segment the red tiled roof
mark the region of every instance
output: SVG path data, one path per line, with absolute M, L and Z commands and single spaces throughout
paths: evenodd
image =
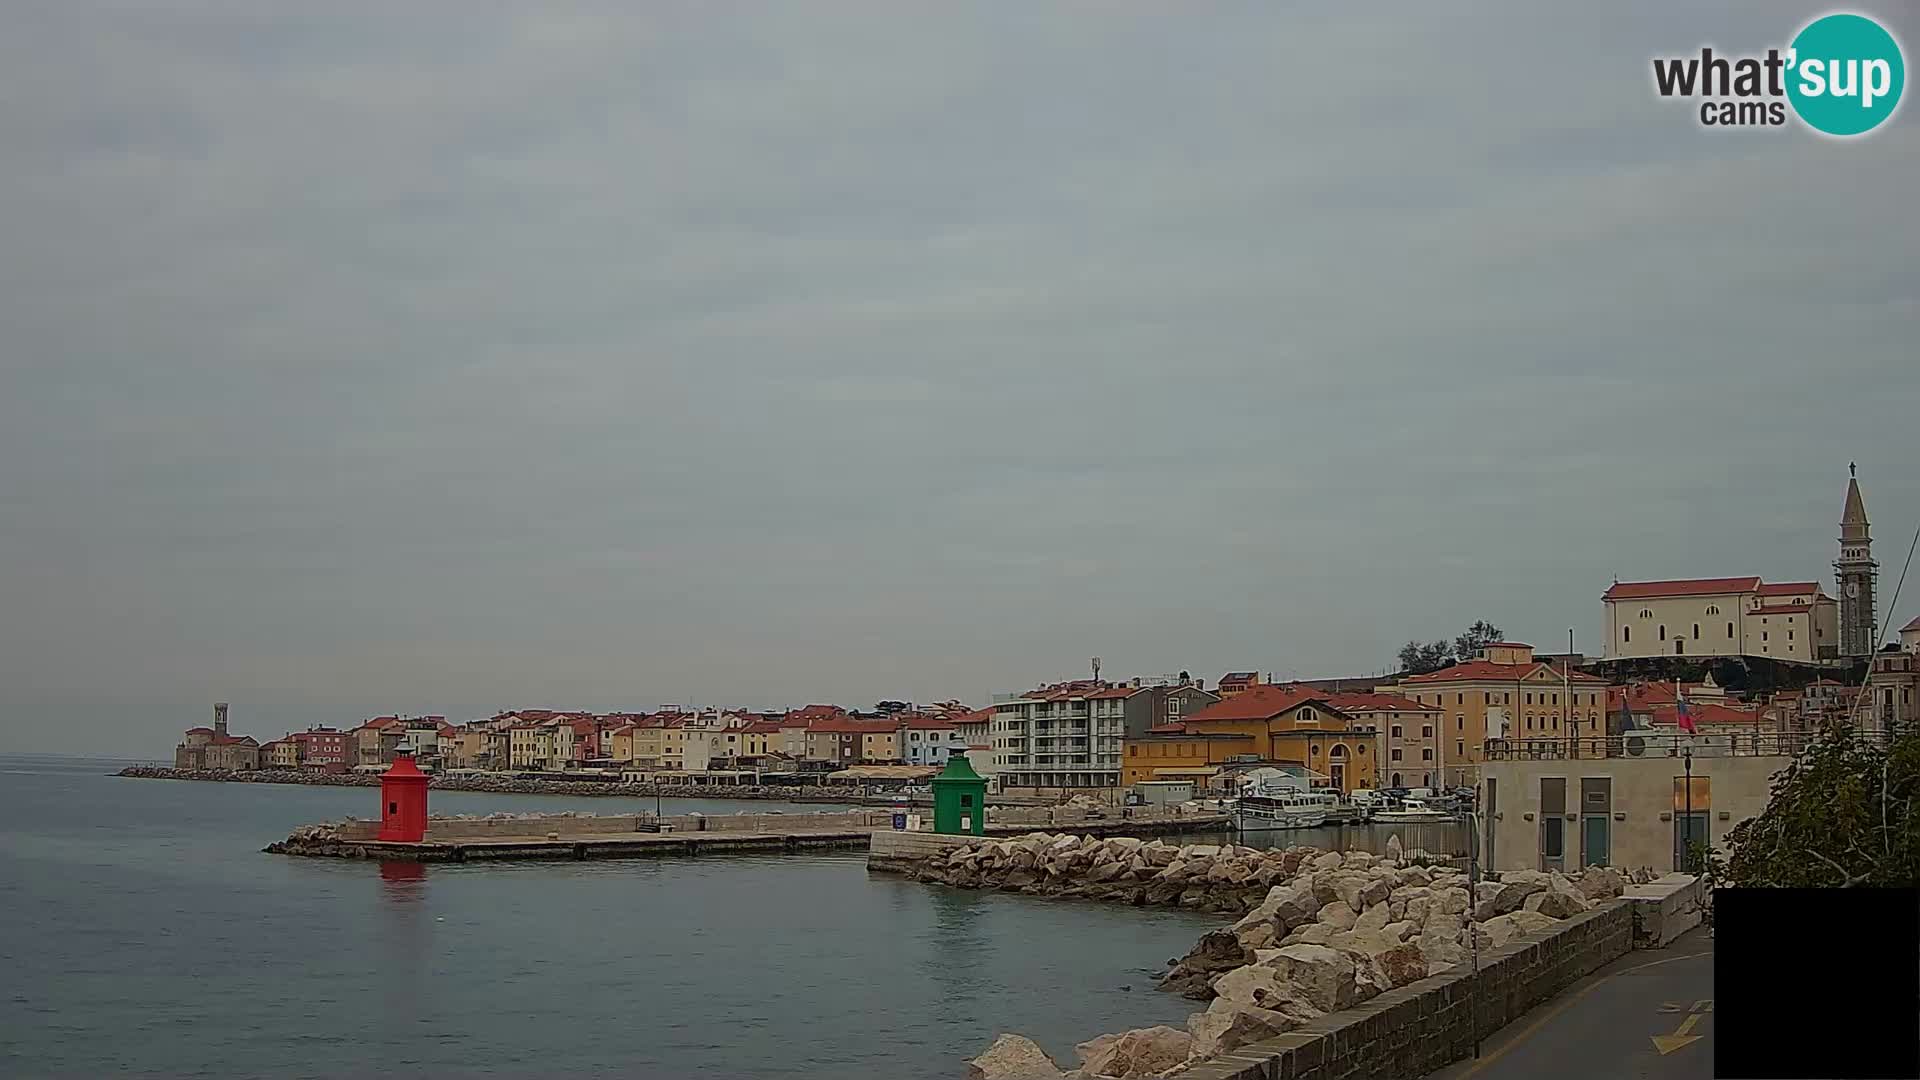
M 214 734 L 214 729 L 208 727 L 201 726 L 192 728 L 186 730 L 185 734 L 191 735 L 196 734 L 206 734 L 210 735 Z
M 211 745 L 258 745 L 255 739 L 250 736 L 215 735 L 211 741 Z
M 1087 695 L 1090 700 L 1097 699 L 1126 699 L 1145 691 L 1143 687 L 1117 686 L 1099 690 Z
M 941 717 L 913 714 L 905 717 L 901 726 L 907 729 L 918 730 L 953 730 L 954 724 L 946 718 Z
M 1762 583 L 1758 588 L 1758 593 L 1763 596 L 1794 596 L 1819 593 L 1821 588 L 1817 582 L 1790 582 L 1788 583 Z
M 966 723 L 970 724 L 987 722 L 991 720 L 995 711 L 990 707 L 968 712 L 953 718 L 953 723 L 958 724 Z
M 1503 664 L 1482 660 L 1473 660 L 1427 674 L 1406 677 L 1402 682 L 1418 684 L 1441 684 L 1470 681 L 1490 681 L 1511 682 L 1520 681 L 1540 669 L 1548 669 L 1559 679 L 1559 669 L 1541 661 L 1512 664 Z M 1571 682 L 1582 684 L 1605 683 L 1606 680 L 1583 672 L 1572 671 L 1569 678 Z
M 892 720 L 859 720 L 848 718 L 844 719 L 828 719 L 817 721 L 807 730 L 814 732 L 819 732 L 839 734 L 882 734 L 895 732 L 897 728 Z
M 1249 687 L 1245 692 L 1209 705 L 1188 716 L 1186 720 L 1264 720 L 1281 714 L 1309 701 L 1328 702 L 1325 693 L 1309 688 L 1267 684 Z
M 761 720 L 749 724 L 742 730 L 747 733 L 754 734 L 777 734 L 782 730 L 781 723 L 777 721 Z
M 1760 720 L 1759 710 L 1740 709 L 1714 704 L 1692 704 L 1689 709 L 1690 716 L 1697 725 L 1731 724 L 1756 725 Z M 1658 726 L 1678 726 L 1678 710 L 1676 704 L 1655 705 L 1652 709 L 1652 722 Z
M 1615 582 L 1602 597 L 1606 600 L 1614 600 L 1690 596 L 1748 592 L 1756 590 L 1761 584 L 1759 576 L 1704 579 L 1687 579 L 1639 582 Z

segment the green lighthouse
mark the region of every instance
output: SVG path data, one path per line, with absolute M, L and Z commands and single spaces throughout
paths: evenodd
M 956 750 L 950 757 L 943 772 L 931 780 L 934 802 L 934 829 L 935 833 L 984 835 L 986 780 L 975 772 L 964 752 Z

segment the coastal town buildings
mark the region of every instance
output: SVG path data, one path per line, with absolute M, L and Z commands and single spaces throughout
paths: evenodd
M 1487 645 L 1471 660 L 1427 674 L 1410 676 L 1378 688 L 1380 692 L 1397 694 L 1442 711 L 1441 742 L 1435 757 L 1442 757 L 1449 777 L 1471 781 L 1484 758 L 1485 744 L 1491 738 L 1543 743 L 1580 735 L 1603 734 L 1607 681 L 1599 677 L 1536 660 L 1530 645 L 1510 641 Z
M 903 742 L 901 748 L 901 760 L 908 765 L 944 767 L 946 761 L 956 750 L 964 752 L 967 746 L 959 727 L 947 719 L 937 716 L 913 715 L 906 718 L 898 735 Z
M 1215 780 L 1229 771 L 1228 766 L 1263 764 L 1292 764 L 1328 778 L 1331 787 L 1342 792 L 1378 787 L 1376 734 L 1330 703 L 1327 694 L 1310 688 L 1261 684 L 1127 741 L 1125 771 L 1129 784 L 1154 780 L 1193 780 L 1200 789 L 1217 787 Z
M 990 733 L 994 764 L 1003 791 L 1095 790 L 1119 787 L 1121 779 L 1120 761 L 1125 732 L 1125 701 L 1132 691 L 1095 679 L 1064 682 L 1013 695 L 996 695 Z
M 252 736 L 233 736 L 228 730 L 228 705 L 223 702 L 214 704 L 214 726 L 189 728 L 175 750 L 175 768 L 186 770 L 252 770 L 260 767 L 260 745 Z
M 1857 722 L 1862 729 L 1888 733 L 1912 730 L 1914 725 L 1920 724 L 1920 617 L 1902 629 L 1902 644 L 1892 644 L 1873 656 L 1865 690 L 1866 700 L 1860 705 Z
M 1458 764 L 1448 770 L 1443 736 L 1444 710 L 1436 704 L 1426 704 L 1400 694 L 1380 693 L 1324 692 L 1323 697 L 1333 707 L 1350 718 L 1353 730 L 1374 735 L 1374 752 L 1382 787 L 1428 788 L 1454 786 L 1470 782 L 1467 768 Z

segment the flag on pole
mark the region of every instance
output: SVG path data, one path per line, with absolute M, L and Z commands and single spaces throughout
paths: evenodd
M 1681 730 L 1691 735 L 1696 733 L 1695 723 L 1690 713 L 1690 705 L 1683 690 L 1676 693 L 1676 712 L 1677 724 Z

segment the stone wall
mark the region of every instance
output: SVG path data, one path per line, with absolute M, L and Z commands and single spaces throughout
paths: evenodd
M 1379 995 L 1358 1006 L 1322 1017 L 1276 1038 L 1248 1044 L 1181 1072 L 1182 1080 L 1401 1080 L 1422 1076 L 1471 1054 L 1476 1030 L 1484 1039 L 1585 975 L 1626 954 L 1632 947 L 1632 917 L 1629 903 L 1611 899 L 1556 926 L 1514 938 L 1505 945 L 1482 951 L 1479 977 L 1457 968 Z
M 870 870 L 901 873 L 910 873 L 931 857 L 948 853 L 957 848 L 964 847 L 978 838 L 969 836 L 888 830 L 874 832 L 869 853 L 868 866 Z
M 1645 948 L 1663 948 L 1687 930 L 1699 925 L 1703 918 L 1706 889 L 1702 880 L 1692 875 L 1674 873 L 1665 875 L 1653 882 L 1629 886 L 1623 895 L 1635 909 L 1639 939 L 1635 946 Z

